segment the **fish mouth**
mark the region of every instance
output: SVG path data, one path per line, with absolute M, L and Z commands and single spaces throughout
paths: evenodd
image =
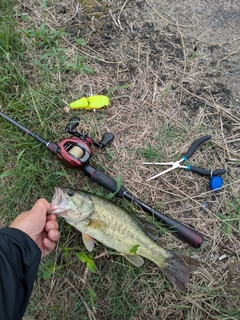
M 60 214 L 66 211 L 67 201 L 67 199 L 63 191 L 60 187 L 56 187 L 53 189 L 55 189 L 51 204 L 51 207 L 49 211 L 48 210 L 48 214 Z

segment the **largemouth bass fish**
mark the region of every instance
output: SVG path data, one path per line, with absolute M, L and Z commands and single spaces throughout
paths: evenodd
M 89 251 L 92 251 L 96 240 L 120 253 L 134 265 L 140 267 L 144 262 L 143 257 L 148 259 L 156 264 L 175 287 L 181 291 L 185 291 L 190 273 L 196 270 L 199 264 L 197 260 L 185 255 L 164 249 L 157 244 L 145 231 L 141 222 L 136 218 L 125 210 L 107 199 L 89 193 L 63 188 L 56 188 L 52 201 L 52 206 L 49 212 L 51 214 L 55 214 L 64 218 L 71 225 L 81 232 L 84 244 Z

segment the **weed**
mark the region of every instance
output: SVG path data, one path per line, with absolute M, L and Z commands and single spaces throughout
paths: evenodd
M 130 249 L 130 253 L 135 254 L 137 254 L 137 250 L 140 245 L 136 245 L 134 246 Z
M 81 46 L 85 46 L 87 42 L 86 41 L 86 40 L 79 38 L 81 39 L 75 38 L 75 40 L 77 44 L 77 45 Z
M 131 87 L 133 85 L 131 84 L 126 84 L 122 85 L 116 86 L 112 88 L 107 90 L 107 95 L 110 97 L 108 98 L 112 98 L 113 97 L 115 92 L 121 89 L 126 89 Z
M 78 252 L 77 254 L 76 252 L 77 257 L 81 262 L 85 263 L 87 267 L 90 271 L 95 273 L 96 271 L 96 266 L 93 260 L 89 256 L 82 252 Z
M 223 220 L 223 225 L 224 233 L 227 235 L 225 236 L 229 236 L 231 235 L 233 231 L 233 227 L 236 226 L 236 228 L 239 232 L 240 230 L 240 199 L 236 199 L 236 201 L 234 202 L 229 202 L 229 205 L 226 216 L 220 213 L 218 214 L 219 218 Z
M 24 33 L 26 37 L 33 38 L 34 40 L 34 46 L 38 49 L 49 49 L 54 48 L 54 49 L 59 47 L 59 41 L 61 37 L 66 35 L 68 33 L 66 33 L 62 30 L 51 30 L 51 29 L 47 27 L 45 23 L 42 23 L 38 30 L 23 30 L 23 34 Z

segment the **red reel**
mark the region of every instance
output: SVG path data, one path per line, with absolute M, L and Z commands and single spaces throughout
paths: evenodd
M 77 137 L 71 136 L 71 137 L 63 139 L 58 143 L 59 151 L 57 154 L 57 156 L 63 164 L 70 168 L 77 168 L 81 167 L 87 163 L 92 155 L 92 151 L 90 147 L 91 143 L 93 142 L 89 139 L 82 140 Z

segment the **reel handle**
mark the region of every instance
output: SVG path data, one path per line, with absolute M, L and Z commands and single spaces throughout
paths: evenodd
M 104 148 L 105 147 L 114 139 L 114 135 L 112 133 L 108 132 L 106 132 L 102 137 L 101 141 L 99 142 L 98 143 L 100 149 Z
M 70 120 L 70 121 L 67 125 L 65 129 L 66 132 L 72 131 L 78 126 L 80 122 L 80 118 L 76 117 L 72 117 Z

